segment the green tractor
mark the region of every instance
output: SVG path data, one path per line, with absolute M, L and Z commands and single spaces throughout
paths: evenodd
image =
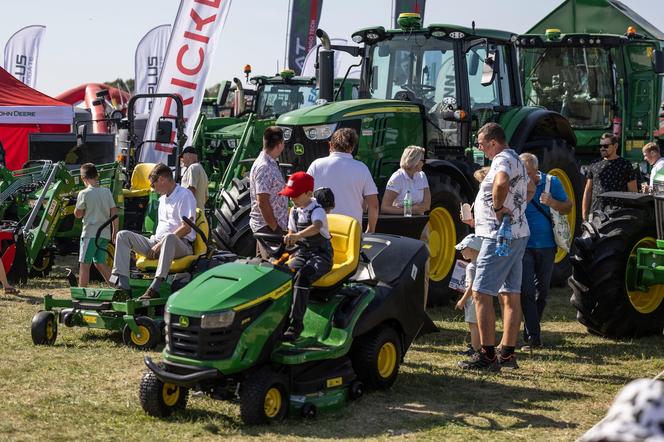
M 213 239 L 219 247 L 232 251 L 241 256 L 248 256 L 255 252 L 255 242 L 249 228 L 249 195 L 248 180 L 245 176 L 262 147 L 262 134 L 266 128 L 273 125 L 279 116 L 292 110 L 314 106 L 318 98 L 317 78 L 293 76 L 293 71 L 284 71 L 279 75 L 272 77 L 259 76 L 251 78 L 251 83 L 256 86 L 253 99 L 253 106 L 243 122 L 225 126 L 217 131 L 207 131 L 203 128 L 197 132 L 205 152 L 214 153 L 215 171 L 211 178 L 214 188 L 210 190 L 209 204 L 213 206 L 211 221 L 213 229 Z M 350 100 L 357 92 L 357 80 L 345 78 L 334 80 L 335 95 L 334 100 Z M 236 78 L 236 95 L 246 93 Z M 214 147 L 223 146 L 221 151 Z
M 572 196 L 582 187 L 582 179 L 574 155 L 575 135 L 567 120 L 558 113 L 540 108 L 524 106 L 518 79 L 516 36 L 509 32 L 439 24 L 421 27 L 419 14 L 403 14 L 399 20 L 401 29 L 386 30 L 382 27 L 366 28 L 353 34 L 353 40 L 364 45 L 354 54 L 362 56 L 362 68 L 359 92 L 361 99 L 327 103 L 283 114 L 276 123 L 284 129 L 287 139 L 282 161 L 292 164 L 294 170 L 306 170 L 313 160 L 328 155 L 328 140 L 334 130 L 344 127 L 354 128 L 359 135 L 359 144 L 354 156 L 368 165 L 382 195 L 387 180 L 398 167 L 403 149 L 410 144 L 421 145 L 428 150 L 425 167 L 432 195 L 432 209 L 427 217 L 380 216 L 377 228 L 379 232 L 396 232 L 418 239 L 428 221 L 430 260 L 429 300 L 433 305 L 446 302 L 449 295 L 448 286 L 456 257 L 454 246 L 470 231 L 458 218 L 460 203 L 474 201 L 478 186 L 471 174 L 486 161 L 473 148 L 476 130 L 488 121 L 498 122 L 505 130 L 510 145 L 519 152 L 532 152 L 539 158 L 542 169 L 560 177 Z M 321 98 L 332 98 L 330 76 L 329 50 L 320 52 Z M 578 227 L 581 197 L 577 197 L 572 219 Z M 347 50 L 333 46 L 329 49 Z
M 605 132 L 613 133 L 620 138 L 621 156 L 635 163 L 642 162 L 641 149 L 659 129 L 659 114 L 662 92 L 662 81 L 660 76 L 664 71 L 664 63 L 661 52 L 664 41 L 664 34 L 636 13 L 617 0 L 567 0 L 538 23 L 526 34 L 520 35 L 516 41 L 519 48 L 520 63 L 525 103 L 560 112 L 571 124 L 577 137 L 576 154 L 583 165 L 599 158 L 598 148 L 600 137 Z
M 291 344 L 282 342 L 292 302 L 292 272 L 283 262 L 290 255 L 277 246 L 272 246 L 280 260 L 272 263 L 255 258 L 237 260 L 214 268 L 199 276 L 169 299 L 166 305 L 166 345 L 159 363 L 145 356 L 146 371 L 142 378 L 139 391 L 140 403 L 147 414 L 164 418 L 186 407 L 189 389 L 195 389 L 214 399 L 229 400 L 239 399 L 241 417 L 246 424 L 261 424 L 283 419 L 289 415 L 313 416 L 319 411 L 338 408 L 348 400 L 359 397 L 365 389 L 387 389 L 395 382 L 401 362 L 414 339 L 429 321 L 424 310 L 424 268 L 428 253 L 422 242 L 394 235 L 368 234 L 361 237 L 359 224 L 355 219 L 341 215 L 328 215 L 334 253 L 334 266 L 330 272 L 314 283 L 304 321 L 305 328 L 300 338 Z M 258 238 L 266 244 L 284 244 L 281 236 L 262 234 Z
M 664 326 L 664 173 L 660 172 L 655 177 L 653 194 L 621 192 L 607 192 L 601 196 L 621 201 L 621 208 L 608 213 L 595 212 L 591 221 L 584 223 L 582 235 L 575 240 L 576 251 L 572 259 L 573 273 L 568 282 L 573 292 L 570 301 L 577 310 L 577 319 L 591 333 L 611 338 L 627 338 L 662 334 Z

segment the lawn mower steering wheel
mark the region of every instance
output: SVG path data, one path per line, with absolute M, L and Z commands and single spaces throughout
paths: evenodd
M 288 246 L 284 243 L 284 239 L 285 235 L 280 233 L 269 233 L 255 232 L 254 236 L 269 252 L 273 258 L 280 258 L 285 253 L 291 255 L 300 248 L 299 244 Z

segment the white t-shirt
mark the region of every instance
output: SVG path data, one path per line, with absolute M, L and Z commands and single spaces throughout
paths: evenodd
M 205 204 L 208 198 L 208 178 L 204 169 L 200 163 L 194 163 L 183 169 L 181 181 L 181 186 L 186 189 L 193 186 L 196 190 L 194 195 L 199 209 L 204 210 L 205 208 Z
M 295 212 L 297 211 L 298 220 L 302 223 L 308 222 L 307 219 L 307 215 L 311 210 L 311 221 L 312 225 L 316 221 L 320 221 L 322 225 L 320 233 L 324 238 L 329 239 L 331 238 L 327 219 L 327 215 L 324 209 L 320 206 L 312 211 L 313 208 L 319 203 L 312 197 L 310 204 L 303 208 L 295 207 L 290 211 L 288 225 L 288 230 L 292 232 L 298 232 L 295 220 Z
M 423 202 L 424 198 L 424 189 L 429 187 L 426 175 L 421 171 L 414 174 L 412 179 L 406 171 L 400 168 L 391 175 L 386 186 L 386 190 L 390 190 L 398 194 L 393 203 L 393 206 L 403 207 L 403 201 L 407 191 L 410 191 L 411 197 L 413 204 L 417 204 Z
M 649 185 L 652 189 L 654 181 L 654 178 L 658 171 L 664 167 L 664 157 L 660 157 L 652 167 L 652 169 L 650 173 Z
M 185 216 L 195 221 L 196 217 L 196 200 L 192 192 L 176 184 L 176 187 L 170 195 L 161 195 L 159 199 L 158 218 L 158 224 L 154 238 L 160 240 L 168 234 L 175 232 L 182 222 L 182 217 Z M 193 229 L 185 238 L 190 241 L 194 241 L 196 234 Z
M 314 177 L 315 188 L 326 187 L 331 189 L 335 197 L 335 208 L 330 212 L 354 217 L 362 225 L 363 203 L 364 197 L 379 194 L 367 165 L 353 158 L 351 154 L 339 152 L 331 152 L 329 156 L 315 160 L 309 167 L 307 172 Z
M 530 232 L 525 213 L 527 205 L 527 186 L 529 179 L 524 166 L 514 150 L 506 148 L 492 159 L 490 170 L 481 184 L 474 204 L 475 230 L 476 235 L 487 238 L 495 238 L 500 225 L 493 209 L 493 203 L 492 190 L 495 177 L 498 172 L 506 172 L 509 177 L 509 187 L 508 194 L 503 205 L 511 211 L 511 221 L 512 237 L 515 239 L 529 236 Z

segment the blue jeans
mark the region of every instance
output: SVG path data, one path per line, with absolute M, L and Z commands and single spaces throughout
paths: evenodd
M 540 342 L 541 329 L 540 323 L 545 306 L 550 284 L 554 263 L 557 248 L 544 248 L 540 249 L 532 248 L 526 248 L 523 258 L 521 293 L 521 302 L 524 318 L 524 339 L 527 343 L 529 338 L 536 342 Z
M 510 252 L 508 256 L 499 256 L 495 254 L 497 244 L 496 239 L 488 238 L 482 238 L 482 243 L 476 263 L 476 275 L 472 287 L 473 291 L 479 292 L 486 295 L 497 296 L 501 293 L 519 294 L 521 290 L 523 256 L 529 237 L 521 237 L 523 238 L 512 239 L 510 245 Z

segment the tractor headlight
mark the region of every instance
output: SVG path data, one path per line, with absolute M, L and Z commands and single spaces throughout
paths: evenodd
M 171 315 L 170 312 L 166 311 L 165 310 L 164 317 L 164 321 L 166 324 L 167 325 L 169 324 L 171 319 Z
M 280 126 L 280 129 L 281 127 L 283 133 L 283 137 L 285 141 L 289 141 L 292 135 L 292 128 L 288 127 Z
M 210 328 L 224 328 L 230 326 L 233 322 L 235 314 L 235 311 L 231 310 L 227 310 L 222 312 L 213 314 L 206 314 L 201 317 L 201 328 L 209 329 Z
M 338 124 L 334 123 L 332 124 L 321 125 L 315 126 L 306 126 L 303 128 L 305 134 L 308 139 L 313 140 L 326 140 L 330 138 L 335 130 Z
M 231 149 L 235 149 L 237 145 L 237 143 L 236 139 L 228 139 L 227 142 L 228 147 Z

